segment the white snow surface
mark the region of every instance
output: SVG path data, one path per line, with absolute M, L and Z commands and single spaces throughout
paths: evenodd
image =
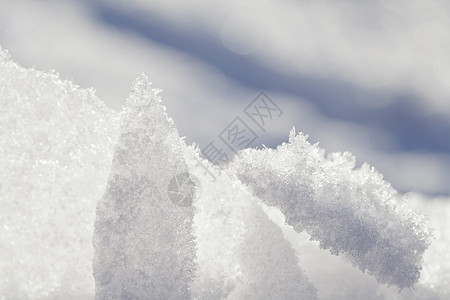
M 114 298 L 144 298 L 148 289 L 165 298 L 236 299 L 316 298 L 323 299 L 447 299 L 450 294 L 450 248 L 449 199 L 428 199 L 415 194 L 400 195 L 370 167 L 354 168 L 354 158 L 349 154 L 331 154 L 326 160 L 323 150 L 307 142 L 304 135 L 291 134 L 290 144 L 281 145 L 278 149 L 246 150 L 238 156 L 228 169 L 219 170 L 199 158 L 198 148 L 187 145 L 179 136 L 172 121 L 167 118 L 156 91 L 143 75 L 138 78 L 123 114 L 107 108 L 94 94 L 60 78 L 57 74 L 25 69 L 12 62 L 6 52 L 0 50 L 0 118 L 1 166 L 0 205 L 0 299 L 93 299 L 105 299 L 110 291 Z M 186 169 L 200 179 L 202 194 L 189 208 L 175 207 L 167 198 L 165 185 L 172 175 Z M 215 182 L 204 171 L 205 166 L 215 175 Z M 428 215 L 428 226 L 418 212 Z M 434 229 L 432 239 L 428 233 L 428 227 Z M 94 221 L 97 206 L 97 217 L 94 237 Z M 97 256 L 94 260 L 93 236 Z

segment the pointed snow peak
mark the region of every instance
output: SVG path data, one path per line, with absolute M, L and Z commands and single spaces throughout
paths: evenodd
M 170 133 L 174 130 L 175 135 L 178 137 L 178 133 L 174 127 L 174 122 L 166 113 L 166 107 L 162 105 L 162 98 L 158 95 L 162 90 L 154 88 L 146 75 L 143 73 L 138 75 L 132 85 L 131 92 L 126 101 L 126 104 L 123 109 L 123 127 L 127 130 L 136 130 L 139 126 L 142 132 L 160 132 L 168 129 Z
M 145 75 L 140 75 L 135 82 L 126 107 L 120 135 L 116 146 L 109 180 L 104 196 L 97 204 L 97 215 L 95 223 L 94 245 L 95 253 L 93 267 L 96 284 L 96 299 L 190 299 L 189 288 L 195 268 L 195 244 L 192 227 L 193 207 L 184 205 L 193 191 L 191 183 L 185 185 L 188 170 L 184 158 L 182 142 L 173 124 L 167 117 L 155 93 Z
M 161 103 L 161 97 L 157 95 L 161 92 L 161 89 L 152 88 L 152 84 L 145 73 L 140 73 L 135 79 L 132 85 L 131 93 L 128 97 L 126 102 L 127 106 L 134 106 L 151 105 L 155 103 Z
M 143 155 L 143 160 L 139 161 L 139 158 L 135 158 L 141 169 L 144 164 L 150 157 L 154 157 L 154 153 L 158 153 L 165 150 L 165 156 L 172 156 L 167 161 L 167 166 L 174 166 L 180 163 L 184 168 L 176 167 L 180 172 L 185 168 L 182 148 L 185 143 L 180 137 L 171 118 L 166 114 L 166 109 L 161 103 L 161 97 L 156 95 L 160 90 L 152 88 L 151 84 L 145 74 L 140 74 L 133 83 L 131 92 L 123 109 L 121 131 L 121 139 L 116 147 L 116 153 L 126 153 L 126 149 L 129 145 L 133 145 L 134 149 L 138 149 Z M 124 148 L 120 152 L 119 148 Z M 170 148 L 170 151 L 165 148 Z

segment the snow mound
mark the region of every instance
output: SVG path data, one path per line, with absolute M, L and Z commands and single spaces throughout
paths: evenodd
M 124 112 L 120 136 L 115 149 L 111 172 L 105 194 L 97 206 L 94 240 L 95 255 L 93 264 L 97 299 L 186 299 L 190 297 L 189 289 L 195 269 L 195 245 L 192 230 L 193 206 L 185 207 L 178 206 L 169 199 L 167 188 L 172 178 L 187 171 L 181 146 L 181 141 L 172 121 L 168 119 L 160 102 L 157 90 L 153 89 L 145 76 L 141 75 L 135 81 L 132 92 L 128 99 Z
M 46 73 L 30 69 L 25 69 L 12 62 L 7 54 L 0 49 L 0 150 L 0 258 L 0 298 L 10 295 L 17 299 L 39 299 L 50 297 L 69 299 L 93 297 L 93 286 L 91 261 L 93 252 L 92 237 L 96 203 L 104 191 L 112 157 L 112 148 L 116 138 L 119 121 L 117 113 L 105 107 L 92 91 L 82 89 L 68 81 L 61 80 L 56 73 Z
M 423 218 L 406 207 L 398 193 L 372 168 L 366 164 L 355 170 L 355 158 L 349 153 L 333 153 L 325 157 L 323 150 L 307 141 L 307 136 L 302 134 L 296 135 L 294 128 L 290 134 L 289 143 L 284 143 L 276 149 L 246 149 L 238 154 L 230 167 L 240 180 L 251 188 L 255 195 L 261 199 L 268 205 L 278 207 L 286 218 L 286 223 L 292 226 L 298 232 L 306 231 L 312 239 L 319 241 L 322 248 L 329 249 L 334 254 L 342 254 L 363 271 L 367 271 L 377 278 L 379 282 L 395 285 L 401 288 L 410 287 L 419 280 L 423 253 L 427 249 L 429 242 L 429 235 L 423 224 Z

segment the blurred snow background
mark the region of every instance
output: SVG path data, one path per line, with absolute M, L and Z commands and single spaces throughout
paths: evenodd
M 203 147 L 213 140 L 263 90 L 284 110 L 283 116 L 271 124 L 255 145 L 275 146 L 286 140 L 291 125 L 311 135 L 311 142 L 319 141 L 327 151 L 352 151 L 360 162 L 366 161 L 373 165 L 400 191 L 417 191 L 433 196 L 450 194 L 450 4 L 444 0 L 426 1 L 411 0 L 271 1 L 142 0 L 114 1 L 0 0 L 0 45 L 9 52 L 13 60 L 24 66 L 45 70 L 55 69 L 64 77 L 84 87 L 94 87 L 99 97 L 110 107 L 119 109 L 129 93 L 129 86 L 136 74 L 146 71 L 155 87 L 163 88 L 165 103 L 181 135 Z

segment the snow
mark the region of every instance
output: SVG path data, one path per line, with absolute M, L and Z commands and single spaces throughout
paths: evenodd
M 123 113 L 121 132 L 114 153 L 111 171 L 104 196 L 97 204 L 94 238 L 95 255 L 93 264 L 97 299 L 189 299 L 189 288 L 195 269 L 195 246 L 192 225 L 193 207 L 179 207 L 170 201 L 167 191 L 168 182 L 176 175 L 187 171 L 181 146 L 181 141 L 172 121 L 168 119 L 157 95 L 158 91 L 152 88 L 145 75 L 140 75 L 135 81 Z
M 0 299 L 88 298 L 93 295 L 93 286 L 91 261 L 93 256 L 92 237 L 96 202 L 104 192 L 119 122 L 117 113 L 107 107 L 97 98 L 92 90 L 86 90 L 60 78 L 56 73 L 46 73 L 21 67 L 11 61 L 7 53 L 0 49 L 0 169 L 0 295 Z
M 153 89 L 145 76 L 141 75 L 136 80 L 125 110 L 121 132 L 115 151 L 109 182 L 104 196 L 98 204 L 94 240 L 95 253 L 94 266 L 94 276 L 96 280 L 96 298 L 103 299 L 133 298 L 182 299 L 191 297 L 189 285 L 194 280 L 192 295 L 201 299 L 257 299 L 266 298 L 281 299 L 316 298 L 316 292 L 298 266 L 294 250 L 283 237 L 281 231 L 266 215 L 249 192 L 238 182 L 211 170 L 218 179 L 215 183 L 199 164 L 200 154 L 183 144 L 157 95 L 157 90 Z M 178 206 L 170 201 L 166 188 L 173 177 L 188 172 L 200 179 L 202 196 L 192 207 Z M 194 207 L 196 211 L 195 220 L 195 241 L 192 227 Z M 203 161 L 210 168 L 214 167 L 208 162 Z M 190 158 L 184 158 L 189 152 Z
M 1 143 L 0 228 L 0 257 L 7 258 L 0 261 L 0 298 L 41 299 L 145 298 L 151 296 L 172 299 L 186 298 L 203 299 L 271 299 L 356 299 L 447 299 L 449 295 L 449 199 L 431 199 L 413 194 L 400 195 L 368 164 L 355 169 L 355 158 L 348 153 L 337 153 L 324 156 L 324 150 L 308 142 L 306 136 L 292 131 L 288 142 L 275 149 L 248 149 L 241 152 L 226 169 L 218 169 L 199 157 L 199 147 L 187 145 L 165 112 L 158 90 L 152 87 L 145 75 L 138 76 L 121 114 L 107 108 L 94 94 L 60 78 L 55 72 L 49 73 L 23 68 L 12 62 L 6 52 L 0 50 L 0 139 Z M 187 172 L 198 179 L 202 193 L 192 193 L 192 206 L 175 205 L 167 192 L 173 177 Z M 430 221 L 428 226 L 416 210 L 428 214 Z M 216 177 L 214 182 L 206 171 L 205 167 Z M 428 232 L 430 227 L 434 230 L 432 239 Z
M 196 176 L 201 181 L 202 189 L 202 195 L 194 204 L 196 211 L 194 222 L 197 245 L 198 276 L 194 283 L 194 296 L 200 299 L 317 299 L 317 292 L 298 265 L 298 260 L 290 243 L 286 241 L 279 227 L 269 219 L 252 194 L 235 178 L 216 168 L 209 162 L 200 158 L 198 148 L 188 147 L 185 152 L 190 172 Z M 214 182 L 205 171 L 205 167 L 217 178 Z
M 420 275 L 422 255 L 428 246 L 429 235 L 422 221 L 423 217 L 410 211 L 402 202 L 394 189 L 386 182 L 382 180 L 382 176 L 366 164 L 355 170 L 355 158 L 349 153 L 332 153 L 326 159 L 322 149 L 307 142 L 307 135 L 297 134 L 293 128 L 288 143 L 280 146 L 275 150 L 269 149 L 247 149 L 242 151 L 233 162 L 231 168 L 240 180 L 248 185 L 256 195 L 268 205 L 278 207 L 286 217 L 286 223 L 292 226 L 298 232 L 306 231 L 312 239 L 320 242 L 321 249 L 329 249 L 334 254 L 343 254 L 363 271 L 367 271 L 378 279 L 380 283 L 394 284 L 401 288 L 409 287 L 416 283 Z

